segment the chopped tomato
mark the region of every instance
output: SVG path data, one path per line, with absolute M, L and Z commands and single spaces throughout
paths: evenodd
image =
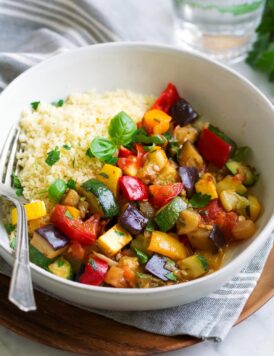
M 161 110 L 167 113 L 169 112 L 174 103 L 180 99 L 180 97 L 176 88 L 173 83 L 169 83 L 165 89 L 156 100 L 152 106 L 151 109 L 156 109 Z
M 118 157 L 121 158 L 126 158 L 130 156 L 131 155 L 133 155 L 133 152 L 125 147 L 123 146 L 122 145 L 119 149 Z
M 118 159 L 117 165 L 123 170 L 124 174 L 131 176 L 136 176 L 139 168 L 143 167 L 143 160 L 144 156 L 146 153 L 141 144 L 135 144 L 136 154 L 137 155 L 130 155 L 127 157 L 123 157 Z
M 173 183 L 175 184 L 163 185 L 150 185 L 149 187 L 149 191 L 152 196 L 150 200 L 151 203 L 157 208 L 159 208 L 165 205 L 171 200 L 175 197 L 180 194 L 183 188 L 183 184 L 181 183 Z
M 67 253 L 70 258 L 71 259 L 79 261 L 81 261 L 84 259 L 85 255 L 85 250 L 82 246 L 78 241 L 72 241 L 72 242 L 69 247 L 67 251 Z

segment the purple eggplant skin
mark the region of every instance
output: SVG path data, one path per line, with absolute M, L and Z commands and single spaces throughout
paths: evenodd
M 193 122 L 197 119 L 198 115 L 198 114 L 193 108 L 189 102 L 182 98 L 173 104 L 173 105 L 170 112 L 171 117 L 173 118 L 176 123 L 182 126 L 189 124 Z
M 222 231 L 218 225 L 214 224 L 212 230 L 210 231 L 209 238 L 213 243 L 213 253 L 218 253 L 219 249 L 223 247 L 226 243 L 226 241 L 224 235 Z
M 126 208 L 125 209 L 120 216 L 120 222 L 123 228 L 133 235 L 137 235 L 141 233 L 145 228 L 147 224 L 149 219 L 144 216 L 138 209 L 131 204 L 127 204 Z
M 35 230 L 35 232 L 45 239 L 54 250 L 57 250 L 66 246 L 69 242 L 68 238 L 61 233 L 57 228 L 56 226 L 52 224 L 47 224 L 49 225 L 43 226 Z
M 179 174 L 183 184 L 185 191 L 186 189 L 187 197 L 190 198 L 194 193 L 195 184 L 199 179 L 199 172 L 197 168 L 196 167 L 192 167 L 182 166 L 180 167 L 179 168 Z
M 155 254 L 150 258 L 150 259 L 145 266 L 145 269 L 153 275 L 164 281 L 168 281 L 168 278 L 165 276 L 170 273 L 170 270 L 166 269 L 165 266 L 167 262 L 167 258 L 166 257 Z

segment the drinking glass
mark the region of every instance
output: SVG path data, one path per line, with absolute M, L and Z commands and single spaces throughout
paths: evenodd
M 216 59 L 229 62 L 235 62 L 243 58 L 255 39 L 255 30 L 260 22 L 265 4 L 265 0 L 173 0 L 173 2 L 176 18 L 176 26 L 175 33 L 176 41 L 190 48 L 195 51 L 206 53 Z

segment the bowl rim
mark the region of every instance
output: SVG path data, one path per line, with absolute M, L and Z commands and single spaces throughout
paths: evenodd
M 217 278 L 226 272 L 233 270 L 236 265 L 241 265 L 240 260 L 248 260 L 248 256 L 252 256 L 257 252 L 259 248 L 271 233 L 274 228 L 274 208 L 271 217 L 265 224 L 260 233 L 257 233 L 253 242 L 247 247 L 236 257 L 232 259 L 229 263 L 218 270 L 208 275 L 186 282 L 173 285 L 143 289 L 139 288 L 119 288 L 96 286 L 92 286 L 61 278 L 53 274 L 30 262 L 30 266 L 36 273 L 53 282 L 88 292 L 101 292 L 113 294 L 140 295 L 147 295 L 156 293 L 163 293 L 177 289 L 181 289 L 207 282 Z M 134 50 L 149 50 L 171 52 L 197 58 L 213 64 L 231 75 L 248 88 L 253 91 L 254 95 L 260 98 L 268 108 L 274 112 L 274 108 L 270 100 L 251 82 L 237 71 L 213 59 L 209 59 L 206 55 L 195 53 L 170 45 L 145 42 L 111 42 L 91 45 L 72 49 L 53 56 L 31 67 L 22 73 L 11 82 L 7 86 L 0 95 L 0 110 L 4 95 L 28 74 L 46 66 L 52 62 L 61 60 L 80 52 L 85 52 L 115 48 L 126 48 Z M 9 247 L 5 246 L 0 241 L 0 248 L 4 250 L 10 257 L 14 258 L 13 250 Z

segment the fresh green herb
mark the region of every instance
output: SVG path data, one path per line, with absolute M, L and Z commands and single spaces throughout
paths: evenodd
M 168 130 L 166 133 L 165 132 L 163 136 L 169 141 L 172 139 L 172 135 Z
M 118 159 L 117 157 L 112 157 L 110 158 L 105 160 L 105 162 L 109 164 L 114 165 L 117 163 Z
M 209 266 L 208 262 L 204 256 L 200 255 L 197 256 L 201 263 L 205 271 L 208 271 L 209 270 Z
M 62 107 L 64 105 L 65 101 L 62 99 L 61 99 L 57 101 L 52 103 L 53 106 L 58 107 Z
M 16 249 L 16 245 L 17 241 L 16 237 L 14 237 L 10 240 L 9 245 L 12 250 L 15 250 Z
M 151 232 L 155 230 L 155 222 L 154 224 L 153 220 L 149 220 L 146 226 L 145 230 L 149 232 Z
M 95 157 L 92 153 L 90 148 L 88 148 L 86 152 L 86 155 L 91 158 L 94 158 Z
M 173 272 L 170 272 L 166 274 L 165 277 L 172 281 L 177 281 L 177 278 Z
M 209 130 L 231 145 L 232 147 L 231 154 L 232 156 L 237 148 L 237 144 L 234 141 L 218 128 L 210 124 L 208 128 Z
M 173 141 L 169 142 L 167 147 L 168 151 L 172 157 L 176 157 L 178 155 L 180 148 L 180 144 L 176 141 Z
M 67 150 L 71 150 L 71 145 L 66 144 L 65 143 L 62 147 Z
M 67 187 L 70 189 L 74 189 L 75 191 L 76 187 L 76 181 L 72 179 L 69 179 L 67 182 Z
M 109 178 L 109 175 L 103 172 L 102 172 L 100 173 L 99 174 L 99 175 L 107 179 Z
M 59 258 L 57 262 L 57 266 L 60 267 L 64 266 L 65 264 L 65 260 L 63 258 Z
M 147 263 L 148 259 L 148 256 L 140 250 L 138 248 L 134 248 L 134 250 L 140 263 L 143 264 Z
M 40 103 L 40 101 L 33 101 L 35 102 L 31 102 L 31 105 L 33 110 L 37 110 Z
M 120 236 L 124 236 L 125 234 L 123 232 L 116 230 L 115 229 L 115 233 Z
M 22 196 L 23 194 L 23 187 L 19 178 L 14 174 L 16 173 L 12 173 L 11 176 L 11 185 L 15 190 L 17 196 Z
M 189 201 L 190 204 L 192 208 L 202 208 L 206 206 L 210 201 L 211 200 L 211 196 L 207 194 L 203 194 L 199 192 L 197 193 L 195 193 Z
M 48 193 L 48 189 L 40 189 L 42 190 L 39 190 L 38 189 L 37 194 L 42 195 Z
M 93 258 L 90 258 L 89 261 L 89 263 L 95 271 L 96 271 L 98 267 L 97 268 L 97 264 Z
M 274 81 L 274 4 L 273 0 L 267 0 L 265 10 L 261 23 L 257 29 L 258 36 L 256 42 L 254 43 L 252 51 L 249 54 L 246 60 L 248 64 L 252 66 L 253 68 L 261 71 L 267 74 L 270 81 Z
M 148 144 L 152 144 L 161 145 L 165 143 L 166 141 L 166 140 L 163 136 L 159 135 L 155 135 L 149 136 L 144 128 L 139 128 L 134 134 L 132 139 L 133 141 L 134 142 Z
M 64 215 L 71 220 L 75 220 L 74 219 L 72 215 L 69 210 L 66 210 L 65 214 Z
M 135 123 L 125 112 L 122 111 L 113 117 L 110 123 L 108 131 L 111 138 L 114 143 L 118 145 L 126 145 L 133 141 L 132 140 L 134 134 L 137 129 L 137 127 Z
M 102 161 L 107 162 L 109 163 L 113 161 L 113 155 L 117 153 L 117 148 L 115 144 L 109 140 L 108 139 L 97 137 L 99 138 L 94 138 L 89 147 L 89 149 L 86 153 L 90 158 L 90 153 L 94 156 Z
M 233 160 L 240 162 L 244 162 L 247 158 L 250 155 L 251 151 L 250 147 L 246 146 L 241 147 L 237 148 L 232 157 Z
M 147 152 L 151 151 L 153 148 L 154 146 L 155 148 L 155 144 L 151 144 L 153 145 L 143 146 L 143 149 Z
M 10 223 L 5 223 L 4 226 L 6 230 L 7 233 L 10 234 L 15 230 L 15 225 L 14 225 Z
M 61 179 L 57 179 L 49 186 L 48 193 L 48 197 L 55 202 L 59 202 L 64 194 L 67 188 L 67 185 L 65 181 Z
M 76 158 L 74 157 L 72 161 L 72 167 L 75 168 L 75 166 Z
M 50 151 L 47 153 L 47 157 L 45 161 L 49 166 L 53 166 L 54 164 L 60 160 L 60 152 L 57 146 L 56 146 L 54 150 Z

